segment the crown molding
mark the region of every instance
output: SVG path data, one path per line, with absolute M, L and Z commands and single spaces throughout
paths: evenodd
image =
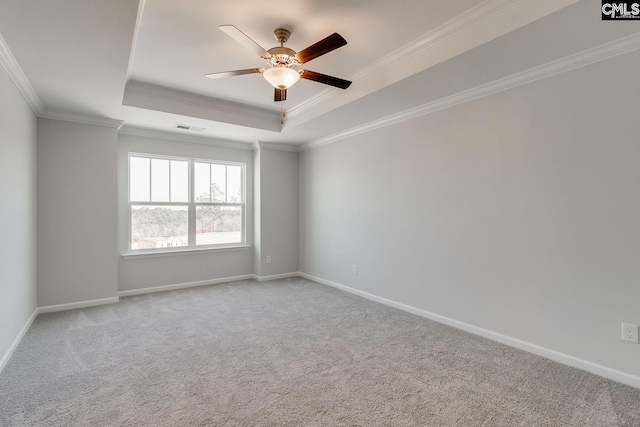
M 14 84 L 36 115 L 40 115 L 44 109 L 43 105 L 21 68 L 18 64 L 9 47 L 1 34 L 0 35 L 0 64 Z
M 276 132 L 281 132 L 282 128 L 280 122 L 280 112 L 258 107 L 183 91 L 140 81 L 130 80 L 126 85 L 123 100 L 123 105 L 135 107 L 192 117 L 199 118 Z
M 440 26 L 381 58 L 370 66 L 359 71 L 354 77 L 355 82 L 361 81 L 374 74 L 382 72 L 386 69 L 404 63 L 410 57 L 422 54 L 454 36 L 464 33 L 481 24 L 491 17 L 507 13 L 526 0 L 487 0 L 446 22 Z
M 247 150 L 254 150 L 254 144 L 245 142 L 225 140 L 201 136 L 186 135 L 181 133 L 164 131 L 128 125 L 124 125 L 119 130 L 120 134 L 165 140 L 192 143 L 228 148 Z
M 437 27 L 437 28 L 388 54 L 364 68 L 351 77 L 353 83 L 351 93 L 347 96 L 341 95 L 345 100 L 338 100 L 337 96 L 344 92 L 337 89 L 328 89 L 288 110 L 288 117 L 300 123 L 306 121 L 302 116 L 310 110 L 334 99 L 340 105 L 366 95 L 380 88 L 380 85 L 388 85 L 466 51 L 574 3 L 579 0 L 537 0 L 533 2 L 526 0 L 487 0 Z M 320 114 L 333 107 L 323 105 Z
M 460 34 L 484 21 L 489 17 L 509 9 L 525 0 L 510 1 L 506 0 L 487 0 L 450 20 L 431 31 L 395 50 L 360 70 L 351 79 L 354 85 L 360 83 L 367 78 L 403 63 L 408 58 L 420 54 L 455 35 Z M 338 93 L 339 89 L 331 88 L 289 109 L 288 116 L 293 117 Z
M 258 141 L 256 145 L 255 149 L 268 149 L 284 151 L 291 152 L 297 152 L 301 151 L 299 146 L 297 145 L 282 143 L 278 143 Z
M 120 129 L 125 122 L 122 120 L 112 119 L 103 117 L 91 116 L 56 110 L 50 110 L 46 109 L 37 116 L 44 119 L 49 119 L 72 122 L 77 123 L 111 128 Z
M 257 107 L 248 106 L 248 105 L 210 97 L 154 84 L 136 80 L 129 80 L 126 85 L 125 92 L 125 98 L 128 93 L 142 94 L 160 101 L 167 101 L 192 106 L 218 110 L 230 113 L 245 113 L 250 110 L 252 114 L 262 117 L 271 119 L 274 116 L 279 117 L 280 113 L 275 111 Z
M 124 122 L 122 120 L 118 120 L 94 116 L 90 116 L 55 110 L 45 109 L 41 101 L 17 62 L 6 42 L 0 33 L 0 64 L 36 115 L 41 118 L 58 120 L 93 125 L 119 129 Z
M 133 70 L 134 59 L 136 51 L 138 37 L 142 23 L 142 19 L 146 2 L 146 0 L 139 0 L 138 8 L 131 46 L 130 50 L 129 59 L 126 76 L 127 83 L 131 78 Z
M 608 59 L 636 51 L 640 49 L 640 33 L 638 33 L 547 63 L 452 95 L 397 113 L 306 143 L 300 146 L 300 151 L 306 150 L 334 142 L 435 112 L 493 94 L 566 72 Z

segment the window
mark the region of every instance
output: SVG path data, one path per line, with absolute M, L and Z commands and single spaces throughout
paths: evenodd
M 130 230 L 129 249 L 133 251 L 154 251 L 239 245 L 244 244 L 244 170 L 245 164 L 174 158 L 165 158 L 154 156 L 129 154 L 129 206 Z

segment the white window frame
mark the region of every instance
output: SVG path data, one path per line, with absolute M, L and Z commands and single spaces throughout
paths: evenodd
M 129 152 L 127 158 L 127 202 L 128 206 L 127 247 L 129 254 L 156 254 L 176 252 L 188 252 L 202 250 L 233 248 L 241 248 L 246 246 L 246 163 L 210 159 L 169 156 L 145 153 Z M 149 201 L 131 202 L 131 157 L 138 157 L 152 159 L 183 161 L 188 162 L 188 202 L 155 202 Z M 132 249 L 132 214 L 133 206 L 187 206 L 188 216 L 188 245 L 180 247 L 137 249 Z M 222 202 L 196 202 L 194 197 L 195 163 L 202 163 L 241 167 L 241 201 L 232 203 Z M 241 242 L 203 245 L 196 245 L 196 206 L 239 206 L 241 210 Z

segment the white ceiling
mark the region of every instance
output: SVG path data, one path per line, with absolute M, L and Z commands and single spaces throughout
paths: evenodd
M 1 0 L 0 11 L 0 61 L 11 72 L 39 116 L 100 123 L 106 119 L 123 122 L 128 129 L 143 128 L 248 143 L 307 144 L 473 88 L 639 32 L 640 28 L 632 23 L 601 21 L 598 0 L 403 0 L 395 3 L 384 0 L 282 0 L 275 2 L 248 0 L 223 1 L 176 0 Z M 286 125 L 279 125 L 280 104 L 273 102 L 273 88 L 258 74 L 211 80 L 204 77 L 206 73 L 265 66 L 263 61 L 248 49 L 217 29 L 222 24 L 234 24 L 266 49 L 277 45 L 272 32 L 281 26 L 293 32 L 287 46 L 298 51 L 337 31 L 348 41 L 347 45 L 305 64 L 304 68 L 354 81 L 351 87 L 344 91 L 303 79 L 288 91 Z M 175 128 L 177 123 L 205 128 L 204 132 L 181 131 Z

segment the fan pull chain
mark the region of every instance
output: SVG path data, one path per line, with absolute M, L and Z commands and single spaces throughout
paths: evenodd
M 281 125 L 283 125 L 285 120 L 286 114 L 285 107 L 285 100 L 283 100 L 281 101 L 282 113 L 280 121 Z

